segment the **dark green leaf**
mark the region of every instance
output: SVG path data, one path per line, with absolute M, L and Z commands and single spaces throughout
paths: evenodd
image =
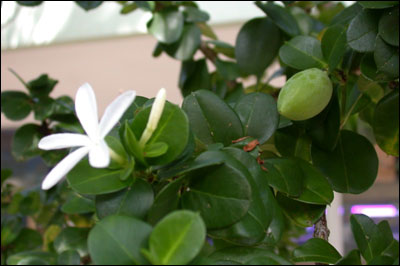
M 205 22 L 209 20 L 210 16 L 205 12 L 201 10 L 200 10 L 196 7 L 188 6 L 184 6 L 183 12 L 185 15 L 185 21 L 188 22 Z
M 41 249 L 43 243 L 42 236 L 39 232 L 28 228 L 23 228 L 18 236 L 12 244 L 13 246 L 13 252 L 17 253 L 29 250 Z
M 196 24 L 188 24 L 184 26 L 183 31 L 181 37 L 177 42 L 167 45 L 163 45 L 164 49 L 168 55 L 178 60 L 183 61 L 190 60 L 199 47 L 201 42 L 201 32 L 199 28 Z
M 382 16 L 379 21 L 379 34 L 382 39 L 390 45 L 399 46 L 399 9 L 400 8 L 396 7 L 395 8 L 387 10 Z
M 261 144 L 267 141 L 274 133 L 278 126 L 279 116 L 276 103 L 272 96 L 264 93 L 250 93 L 241 98 L 235 106 L 235 110 L 239 117 L 242 123 L 244 130 L 244 135 L 253 137 L 257 139 Z
M 70 214 L 77 214 L 90 213 L 95 211 L 95 208 L 93 200 L 84 197 L 74 192 L 72 192 L 66 202 L 62 205 L 61 209 L 63 213 Z
M 57 264 L 60 265 L 80 265 L 81 261 L 79 253 L 73 250 L 67 250 L 69 251 L 65 251 L 60 254 L 57 259 Z
M 347 30 L 347 41 L 349 46 L 353 49 L 359 52 L 370 52 L 374 51 L 375 45 L 375 41 L 378 30 L 378 18 L 374 12 L 365 9 L 359 13 L 351 22 Z
M 59 254 L 65 251 L 70 250 L 75 250 L 81 255 L 79 256 L 84 256 L 88 255 L 87 239 L 89 231 L 90 230 L 86 228 L 68 227 L 62 231 L 57 237 L 54 241 L 54 248 Z
M 145 11 L 148 11 L 153 12 L 155 7 L 155 1 L 134 1 L 137 6 L 141 9 Z
M 335 265 L 362 265 L 360 255 L 360 251 L 356 249 L 349 252 L 349 253 L 338 261 L 337 261 Z
M 17 161 L 22 161 L 34 156 L 39 155 L 41 152 L 38 147 L 39 140 L 43 137 L 40 131 L 40 126 L 33 124 L 26 124 L 16 130 L 13 140 L 12 145 L 12 153 L 14 157 L 15 157 Z
M 210 43 L 214 45 L 213 51 L 214 50 L 216 53 L 220 53 L 230 58 L 234 59 L 235 57 L 235 49 L 231 44 L 218 40 L 208 40 L 207 43 Z
M 184 19 L 183 14 L 177 10 L 173 9 L 163 9 L 163 10 L 154 14 L 153 19 L 148 27 L 148 30 L 159 42 L 169 44 L 176 42 L 181 37 L 183 29 Z
M 399 76 L 399 51 L 398 47 L 391 46 L 387 44 L 379 37 L 376 40 L 374 55 L 375 62 L 377 67 L 377 71 L 381 71 L 388 75 L 394 79 Z
M 182 62 L 179 79 L 179 87 L 183 96 L 185 97 L 194 91 L 203 89 L 205 90 L 209 90 L 211 86 L 210 74 L 209 73 L 205 58 L 197 61 L 186 61 Z
M 368 264 L 369 265 L 392 265 L 392 264 L 394 261 L 395 260 L 391 257 L 383 255 L 381 255 L 373 258 Z
M 23 6 L 27 6 L 31 7 L 39 5 L 44 1 L 15 1 L 19 4 Z
M 298 262 L 315 262 L 331 264 L 335 264 L 341 257 L 338 251 L 328 242 L 322 239 L 316 238 L 312 238 L 304 244 L 293 251 L 293 261 Z
M 136 96 L 134 101 L 130 106 L 125 112 L 123 116 L 121 117 L 120 122 L 121 124 L 125 123 L 125 120 L 133 119 L 138 112 L 142 109 L 145 102 L 148 101 L 148 98 L 140 96 Z
M 76 191 L 81 194 L 104 194 L 113 192 L 118 191 L 128 186 L 131 180 L 123 181 L 120 180 L 120 175 L 123 169 L 119 169 L 115 170 L 104 168 L 94 168 L 90 166 L 88 160 L 85 159 L 79 163 L 71 170 L 67 176 L 68 181 L 71 187 Z
M 326 64 L 323 60 L 323 56 L 321 48 L 321 43 L 316 39 L 312 37 L 308 36 L 297 36 L 285 43 L 279 50 L 279 54 L 280 58 L 283 62 L 291 67 L 302 70 L 316 67 L 317 68 L 322 68 L 326 66 Z
M 28 116 L 32 110 L 32 106 L 31 99 L 28 95 L 23 92 L 15 91 L 6 91 L 1 93 L 1 111 L 8 119 L 13 120 L 21 120 Z
M 12 243 L 19 235 L 24 226 L 23 222 L 22 217 L 18 216 L 10 216 L 6 218 L 3 220 L 2 218 L 1 235 L 1 246 L 6 246 Z
M 335 191 L 343 193 L 349 193 L 358 194 L 363 192 L 370 188 L 376 179 L 378 168 L 378 158 L 375 150 L 372 144 L 366 138 L 351 131 L 343 130 L 336 146 L 332 152 L 323 151 L 314 145 L 312 147 L 312 157 L 314 165 L 316 166 L 327 176 Z
M 139 251 L 147 246 L 147 241 L 150 235 L 152 229 L 150 225 L 132 217 L 112 215 L 114 216 L 109 216 L 97 223 L 93 229 L 90 232 L 88 240 L 89 253 L 94 263 L 100 265 L 131 265 L 148 264 L 148 263 Z
M 36 99 L 35 98 L 33 108 L 34 114 L 34 118 L 37 120 L 44 120 L 52 115 L 54 111 L 55 106 L 55 102 L 52 98 L 44 96 Z
M 219 74 L 225 80 L 229 81 L 234 80 L 239 77 L 241 76 L 241 71 L 240 73 L 239 67 L 236 63 L 229 61 L 224 61 L 217 58 L 215 62 L 216 67 Z
M 149 243 L 149 250 L 142 250 L 142 253 L 155 265 L 183 265 L 189 263 L 200 251 L 206 238 L 206 229 L 203 221 L 198 213 L 182 210 L 180 211 L 176 211 L 163 218 L 154 228 L 150 236 Z
M 332 25 L 346 25 L 356 16 L 363 10 L 362 6 L 358 3 L 354 3 L 354 4 L 346 8 L 339 13 L 332 19 L 331 24 Z
M 238 66 L 243 72 L 260 76 L 271 63 L 277 55 L 281 42 L 279 30 L 268 18 L 256 18 L 247 22 L 241 29 L 236 39 L 235 50 L 235 54 Z
M 256 5 L 267 14 L 278 27 L 282 30 L 289 35 L 293 37 L 299 35 L 300 35 L 300 30 L 296 20 L 290 12 L 286 9 L 280 6 L 276 5 L 271 2 L 267 2 L 266 4 L 263 4 L 259 2 L 256 2 Z
M 384 242 L 383 242 L 382 246 L 387 247 L 383 250 L 382 255 L 392 257 L 393 259 L 399 257 L 399 242 L 395 239 L 394 238 L 389 222 L 386 220 L 382 220 L 378 225 L 379 230 L 382 236 Z
M 243 136 L 242 125 L 237 115 L 227 104 L 212 92 L 203 90 L 199 90 L 186 97 L 183 103 L 182 108 L 186 113 L 188 115 L 191 128 L 197 138 L 205 144 L 210 144 L 220 142 L 226 146 L 231 144 L 232 140 L 238 139 Z M 218 113 L 214 111 L 218 109 Z
M 103 195 L 96 196 L 96 212 L 99 218 L 102 219 L 107 216 L 112 215 L 121 215 L 132 216 L 141 219 L 145 218 L 149 210 L 153 203 L 154 199 L 154 195 L 153 190 L 149 183 L 141 179 L 137 178 L 132 185 L 125 189 L 117 192 Z
M 375 65 L 374 55 L 370 53 L 368 53 L 363 56 L 360 65 L 361 74 L 369 80 L 380 82 L 390 81 L 394 79 L 393 78 L 387 74 L 383 72 L 378 71 L 377 68 L 376 63 Z
M 27 88 L 32 96 L 37 97 L 48 96 L 58 82 L 58 80 L 55 80 L 51 78 L 46 74 L 42 74 L 40 77 L 27 83 Z
M 399 4 L 399 2 L 397 1 L 359 1 L 357 2 L 365 8 L 372 9 L 381 9 L 391 7 Z
M 3 186 L 3 182 L 7 180 L 8 178 L 12 176 L 12 171 L 9 169 L 1 169 L 1 186 Z
M 75 1 L 78 5 L 86 11 L 88 11 L 96 8 L 100 6 L 103 2 L 104 1 Z
M 322 39 L 321 46 L 324 57 L 328 63 L 330 72 L 334 70 L 339 64 L 345 52 L 346 45 L 346 28 L 340 25 L 336 25 L 326 29 Z
M 326 207 L 325 205 L 308 204 L 283 196 L 283 194 L 279 192 L 276 197 L 279 204 L 282 208 L 286 215 L 291 219 L 298 225 L 302 227 L 310 227 L 317 222 L 320 217 L 324 214 Z
M 281 155 L 288 157 L 296 157 L 301 158 L 307 161 L 310 161 L 311 155 L 311 139 L 305 134 L 304 130 L 299 127 L 294 125 L 277 130 L 274 138 L 275 146 Z
M 399 123 L 395 122 L 399 120 L 399 90 L 394 90 L 381 99 L 376 107 L 374 114 L 373 123 L 374 134 L 377 142 L 380 147 L 388 154 L 395 156 L 399 156 Z

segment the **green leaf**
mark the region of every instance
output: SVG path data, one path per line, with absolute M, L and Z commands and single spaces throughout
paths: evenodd
M 119 134 L 122 141 L 122 143 L 128 153 L 132 155 L 143 164 L 146 164 L 143 153 L 142 148 L 140 147 L 136 137 L 128 123 L 128 121 L 124 121 L 126 122 L 120 127 Z
M 378 31 L 378 18 L 374 12 L 365 9 L 359 13 L 351 22 L 347 30 L 347 41 L 349 46 L 354 50 L 361 52 L 370 52 L 374 51 L 375 43 L 376 36 Z
M 167 8 L 155 13 L 152 20 L 149 25 L 148 28 L 149 33 L 153 35 L 159 42 L 169 44 L 176 42 L 181 36 L 183 30 L 184 18 L 182 13 L 175 9 L 171 9 Z
M 383 72 L 393 78 L 393 79 L 398 78 L 399 74 L 399 56 L 398 47 L 394 47 L 386 44 L 379 36 L 376 40 L 374 55 L 375 62 L 377 67 L 377 71 Z
M 289 41 L 284 44 L 279 50 L 279 56 L 282 61 L 289 66 L 300 70 L 312 68 L 323 68 L 327 65 L 323 60 L 323 56 L 321 48 L 321 43 L 316 39 L 312 37 L 308 36 L 296 36 Z
M 366 138 L 351 131 L 343 130 L 336 146 L 332 152 L 323 151 L 314 145 L 312 147 L 312 157 L 314 165 L 322 171 L 328 178 L 334 190 L 338 192 L 345 193 L 359 194 L 365 191 L 372 186 L 376 178 L 378 169 L 378 158 L 375 150 L 372 144 Z
M 275 146 L 279 152 L 282 156 L 291 157 L 296 157 L 301 158 L 307 161 L 310 161 L 311 155 L 311 139 L 305 134 L 304 130 L 296 126 L 292 125 L 292 126 L 287 127 L 277 130 L 275 136 L 274 135 Z
M 368 53 L 363 56 L 360 64 L 360 68 L 362 75 L 368 79 L 368 80 L 380 82 L 384 82 L 393 80 L 393 77 L 383 72 L 379 71 L 378 70 L 376 64 L 375 65 L 374 55 L 370 53 Z
M 57 259 L 57 265 L 80 265 L 81 261 L 79 253 L 73 250 L 67 250 L 69 251 L 65 251 L 60 254 Z
M 231 44 L 218 40 L 208 40 L 207 43 L 210 43 L 215 46 L 214 47 L 213 49 L 216 53 L 220 53 L 230 58 L 235 59 L 235 46 L 234 48 Z
M 279 116 L 277 109 L 276 101 L 270 95 L 263 93 L 250 93 L 241 98 L 235 106 L 235 110 L 239 117 L 242 123 L 244 130 L 244 135 L 253 137 L 257 139 L 261 144 L 267 141 L 274 133 L 278 126 Z
M 134 11 L 138 8 L 137 4 L 133 2 L 134 3 L 131 3 L 123 5 L 122 9 L 120 10 L 120 14 L 124 14 L 122 15 L 128 14 Z
M 157 142 L 147 145 L 146 146 L 144 152 L 144 156 L 148 158 L 158 157 L 166 153 L 168 149 L 169 148 L 167 144 L 163 142 Z
M 382 150 L 391 155 L 395 156 L 399 156 L 399 124 L 393 121 L 399 121 L 399 90 L 395 90 L 390 93 L 380 100 L 375 109 L 373 121 L 373 125 L 374 135 L 378 144 Z
M 42 235 L 37 231 L 27 228 L 23 228 L 17 238 L 13 241 L 12 246 L 13 244 L 13 252 L 17 253 L 25 251 L 30 250 L 40 249 L 41 248 L 43 244 Z
M 199 28 L 201 30 L 201 34 L 213 40 L 217 40 L 218 38 L 212 28 L 206 23 L 196 23 L 196 24 Z
M 236 39 L 235 48 L 235 55 L 239 68 L 244 72 L 250 74 L 254 74 L 260 77 L 265 70 L 270 65 L 277 54 L 281 41 L 279 30 L 268 18 L 256 18 L 247 22 L 241 29 Z
M 331 264 L 335 264 L 341 257 L 338 251 L 328 242 L 322 239 L 316 238 L 312 238 L 304 244 L 293 251 L 293 255 L 292 259 L 296 262 L 315 262 Z
M 142 250 L 142 253 L 155 265 L 184 265 L 191 261 L 200 251 L 203 245 L 206 235 L 206 228 L 199 214 L 189 211 L 181 210 L 183 211 L 176 211 L 163 218 L 155 227 L 150 236 L 149 243 L 149 250 Z
M 293 37 L 299 35 L 300 35 L 300 30 L 296 20 L 290 12 L 286 9 L 280 6 L 276 5 L 271 2 L 267 2 L 266 4 L 263 4 L 259 2 L 256 2 L 256 5 L 270 17 L 275 24 L 282 30 L 289 35 Z
M 23 6 L 33 7 L 34 6 L 40 5 L 43 1 L 15 1 L 19 4 Z
M 21 120 L 28 116 L 32 110 L 32 106 L 31 99 L 26 93 L 17 91 L 5 91 L 1 93 L 1 111 L 8 119 L 16 121 Z
M 144 219 L 153 203 L 154 199 L 154 193 L 151 185 L 142 179 L 136 178 L 134 182 L 130 186 L 123 190 L 113 193 L 102 195 L 96 196 L 95 202 L 96 206 L 96 212 L 99 218 L 102 219 L 107 216 L 112 215 L 121 215 L 132 216 L 140 219 Z
M 55 265 L 57 260 L 56 255 L 56 254 L 48 252 L 38 251 L 26 251 L 24 252 L 19 253 L 11 255 L 7 259 L 7 265 Z
M 216 57 L 215 64 L 215 65 L 219 74 L 225 80 L 229 81 L 234 80 L 242 75 L 238 65 L 234 62 L 230 61 L 224 61 L 217 58 Z
M 102 1 L 75 1 L 76 5 L 77 4 L 86 11 L 89 11 L 98 7 L 104 2 Z
M 330 25 L 348 25 L 351 20 L 356 16 L 363 10 L 362 6 L 358 3 L 354 3 L 354 4 L 344 9 L 333 18 Z
M 72 188 L 77 192 L 81 194 L 89 194 L 93 195 L 110 193 L 113 192 L 118 191 L 128 186 L 131 180 L 121 181 L 120 177 L 121 173 L 125 169 L 119 169 L 95 168 L 91 167 L 87 159 L 85 159 L 79 163 L 71 170 L 67 176 L 68 182 Z
M 368 264 L 369 265 L 392 265 L 392 264 L 394 261 L 394 259 L 388 256 L 381 255 L 373 258 Z M 394 265 L 396 265 L 395 263 Z
M 308 204 L 283 196 L 283 193 L 278 192 L 276 199 L 279 204 L 282 208 L 285 214 L 294 222 L 299 226 L 304 227 L 309 227 L 313 226 L 324 213 L 327 206 L 323 205 Z
M 1 186 L 3 186 L 3 182 L 7 180 L 8 178 L 12 176 L 12 170 L 8 169 L 1 169 Z
M 191 60 L 182 62 L 181 67 L 179 79 L 179 87 L 183 96 L 185 97 L 191 93 L 197 90 L 202 90 L 200 89 L 209 90 L 211 87 L 211 81 L 207 66 L 205 58 L 200 60 L 194 61 Z
M 335 265 L 362 265 L 360 257 L 360 251 L 356 249 L 355 249 L 351 251 L 347 254 L 347 255 L 343 257 L 338 261 L 337 261 Z
M 184 6 L 183 11 L 183 12 L 185 16 L 185 21 L 188 22 L 205 22 L 209 20 L 210 18 L 209 14 L 201 10 L 200 10 L 196 7 L 188 6 Z
M 74 192 L 71 192 L 69 197 L 66 202 L 62 205 L 61 210 L 63 212 L 67 214 L 78 214 L 91 213 L 95 211 L 95 208 L 93 200 L 84 197 Z
M 55 102 L 52 98 L 45 96 L 34 99 L 34 103 L 33 107 L 34 115 L 35 120 L 45 120 L 45 119 L 50 117 L 53 113 L 55 108 Z
M 227 146 L 234 140 L 243 136 L 242 125 L 237 115 L 227 104 L 212 92 L 203 90 L 199 90 L 186 97 L 182 105 L 182 108 L 186 113 L 188 115 L 191 128 L 198 139 L 205 144 L 210 144 L 220 142 Z M 218 113 L 214 111 L 218 109 Z
M 134 1 L 137 6 L 141 9 L 145 11 L 148 11 L 153 12 L 155 8 L 155 1 Z
M 199 47 L 201 42 L 201 31 L 196 24 L 188 24 L 184 26 L 182 34 L 179 40 L 174 43 L 167 45 L 163 45 L 163 49 L 167 54 L 176 59 L 182 61 L 190 60 Z
M 58 80 L 55 80 L 51 78 L 46 74 L 42 74 L 42 75 L 38 77 L 38 78 L 27 83 L 27 88 L 30 92 L 31 96 L 36 97 L 48 96 L 58 82 Z
M 382 39 L 387 43 L 394 46 L 399 46 L 399 9 L 400 8 L 396 7 L 385 11 L 385 12 L 382 16 L 379 21 L 379 34 Z
M 23 222 L 22 217 L 18 216 L 10 216 L 2 219 L 1 234 L 1 246 L 6 246 L 12 243 L 19 235 L 24 226 Z
M 54 248 L 56 252 L 60 254 L 65 251 L 72 250 L 77 251 L 82 257 L 88 255 L 87 239 L 89 231 L 89 229 L 87 228 L 67 227 L 60 233 L 54 241 Z
M 33 124 L 26 124 L 21 127 L 17 129 L 13 138 L 12 147 L 12 153 L 17 161 L 22 161 L 32 157 L 40 154 L 41 152 L 38 147 L 38 144 L 43 135 L 40 131 L 40 126 Z
M 146 145 L 153 145 L 154 143 L 163 142 L 167 144 L 169 148 L 166 153 L 156 158 L 147 158 L 146 161 L 152 165 L 164 165 L 173 161 L 179 157 L 185 149 L 189 139 L 189 125 L 187 116 L 178 106 L 166 101 L 163 112 L 156 128 Z M 147 106 L 140 112 L 139 112 L 130 125 L 130 127 L 136 137 L 139 138 L 142 134 L 146 126 L 152 106 Z
M 302 189 L 302 173 L 297 163 L 294 159 L 282 158 L 272 158 L 265 160 L 264 165 L 267 170 L 266 175 L 269 185 L 279 191 L 291 196 L 296 197 L 300 196 Z
M 327 28 L 322 38 L 321 44 L 322 52 L 324 56 L 328 63 L 330 72 L 332 72 L 339 64 L 346 50 L 346 44 L 347 46 L 346 37 L 346 28 L 340 25 L 337 25 Z
M 222 151 L 210 151 L 214 154 L 209 156 L 221 157 L 224 160 L 225 164 L 208 168 L 201 169 L 191 172 L 190 178 L 190 182 L 186 191 L 182 196 L 182 208 L 189 209 L 200 212 L 208 229 L 217 229 L 231 225 L 241 219 L 247 212 L 250 206 L 251 192 L 251 188 L 246 176 L 248 174 L 242 170 L 243 166 L 235 159 Z
M 150 225 L 132 217 L 112 215 L 114 216 L 109 216 L 97 223 L 93 229 L 90 232 L 88 239 L 88 246 L 90 255 L 94 263 L 100 265 L 130 265 L 149 264 L 139 251 L 147 246 L 147 241 L 150 235 L 152 229 Z
M 394 259 L 399 257 L 399 242 L 393 237 L 393 233 L 390 226 L 388 221 L 386 220 L 382 220 L 378 225 L 378 227 L 384 241 L 383 245 L 381 246 L 387 247 L 383 250 L 382 255 L 391 257 Z
M 125 122 L 125 120 L 133 119 L 136 114 L 143 108 L 144 103 L 148 101 L 148 98 L 140 96 L 136 96 L 134 101 L 125 112 L 123 116 L 121 117 L 120 122 L 122 124 L 126 123 Z
M 371 9 L 381 9 L 391 7 L 399 4 L 399 2 L 397 1 L 359 1 L 358 3 L 364 7 L 364 8 Z
M 366 216 L 361 214 L 350 215 L 350 223 L 353 234 L 359 250 L 366 261 L 369 262 L 375 257 L 381 254 L 381 252 L 387 247 L 383 243 L 387 243 L 384 238 L 377 225 L 373 221 L 373 220 Z

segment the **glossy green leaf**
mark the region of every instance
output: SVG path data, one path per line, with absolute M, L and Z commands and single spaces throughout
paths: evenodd
M 53 114 L 55 105 L 55 102 L 52 98 L 45 96 L 44 97 L 36 98 L 34 101 L 33 109 L 34 113 L 34 118 L 37 120 L 44 120 L 49 117 Z
M 93 200 L 84 197 L 74 192 L 72 192 L 66 202 L 62 205 L 61 210 L 63 212 L 67 214 L 80 214 L 94 212 L 95 208 Z
M 12 153 L 17 161 L 22 161 L 34 156 L 39 155 L 41 152 L 38 147 L 38 144 L 43 135 L 40 130 L 40 126 L 33 124 L 25 124 L 16 130 L 13 138 L 12 147 Z
M 125 169 L 116 169 L 98 168 L 94 168 L 90 166 L 88 160 L 85 159 L 79 163 L 71 170 L 67 176 L 68 182 L 72 188 L 76 191 L 81 194 L 104 194 L 113 192 L 118 191 L 128 186 L 131 181 L 132 180 L 122 181 L 120 179 L 121 172 Z
M 42 74 L 42 75 L 38 77 L 38 78 L 27 83 L 27 88 L 32 96 L 35 97 L 40 97 L 49 95 L 49 94 L 54 88 L 58 81 L 51 78 L 46 74 Z
M 182 62 L 181 67 L 179 79 L 179 87 L 183 96 L 185 97 L 191 93 L 197 90 L 202 90 L 200 89 L 209 90 L 211 87 L 211 83 L 210 76 L 205 58 L 197 61 L 186 61 Z
M 59 254 L 65 251 L 70 250 L 75 250 L 81 255 L 79 256 L 84 256 L 88 255 L 88 249 L 86 240 L 87 240 L 89 229 L 86 228 L 68 227 L 62 231 L 57 237 L 54 242 L 54 248 Z
M 378 30 L 378 18 L 374 12 L 365 9 L 359 13 L 351 22 L 347 30 L 347 41 L 349 46 L 353 49 L 359 52 L 372 52 L 375 47 L 375 41 Z
M 188 24 L 184 26 L 182 34 L 180 38 L 177 42 L 167 45 L 162 45 L 167 54 L 176 59 L 181 61 L 185 61 L 191 59 L 199 47 L 201 42 L 201 31 L 197 25 L 193 24 Z
M 359 4 L 363 6 L 364 8 L 373 9 L 381 9 L 391 7 L 397 5 L 398 5 L 399 2 L 397 1 L 359 1 Z
M 322 38 L 321 44 L 322 52 L 329 65 L 329 70 L 332 71 L 338 66 L 346 50 L 346 44 L 347 46 L 346 37 L 346 27 L 339 25 L 338 25 L 327 28 Z
M 182 208 L 189 209 L 200 212 L 205 223 L 209 229 L 217 229 L 231 225 L 241 219 L 247 212 L 250 206 L 251 193 L 251 189 L 246 176 L 246 172 L 242 171 L 242 165 L 232 157 L 221 151 L 213 151 L 215 157 L 219 156 L 224 159 L 225 164 L 218 166 L 198 170 L 192 172 L 190 182 L 186 191 L 182 196 Z
M 1 111 L 8 119 L 13 120 L 21 120 L 28 116 L 32 110 L 32 106 L 31 99 L 26 93 L 18 91 L 5 91 L 1 93 Z
M 166 153 L 168 149 L 169 148 L 167 144 L 163 142 L 157 142 L 147 145 L 146 146 L 144 152 L 144 156 L 148 158 L 158 157 Z
M 389 223 L 387 220 L 383 220 L 378 224 L 378 228 L 380 232 L 383 239 L 383 244 L 381 245 L 385 247 L 386 248 L 382 251 L 382 255 L 391 257 L 394 259 L 399 257 L 399 243 L 394 237 Z
M 256 2 L 256 5 L 270 17 L 275 24 L 282 30 L 289 35 L 293 37 L 299 35 L 300 35 L 300 30 L 296 20 L 290 12 L 286 9 L 280 6 L 276 5 L 271 2 L 267 2 L 266 4 L 262 4 L 261 2 Z
M 128 153 L 134 156 L 137 160 L 143 164 L 146 164 L 144 157 L 142 148 L 139 145 L 139 143 L 128 122 L 129 121 L 125 121 L 125 122 L 121 127 L 119 131 L 120 138 L 125 149 Z
M 370 53 L 368 53 L 363 56 L 360 64 L 360 68 L 362 75 L 368 79 L 368 80 L 380 82 L 384 82 L 393 80 L 393 77 L 381 71 L 378 71 L 376 64 L 375 65 L 374 55 Z
M 234 80 L 242 75 L 238 65 L 234 62 L 230 61 L 224 61 L 220 59 L 217 58 L 215 61 L 215 64 L 219 75 L 225 80 L 229 81 Z
M 382 39 L 387 43 L 394 46 L 399 46 L 399 9 L 400 8 L 396 7 L 385 11 L 385 12 L 382 16 L 379 21 L 379 34 Z
M 304 227 L 309 227 L 313 226 L 324 213 L 327 206 L 323 205 L 308 204 L 283 196 L 283 194 L 279 192 L 276 197 L 279 204 L 282 208 L 286 215 L 294 222 L 299 226 Z
M 331 25 L 348 25 L 349 22 L 363 10 L 362 6 L 358 3 L 355 3 L 350 6 L 344 9 L 333 18 L 331 22 Z
M 185 16 L 185 21 L 188 22 L 205 22 L 209 20 L 210 18 L 209 14 L 206 12 L 201 10 L 196 7 L 188 6 L 184 6 L 183 12 Z
M 102 1 L 75 1 L 78 5 L 86 11 L 89 11 L 98 7 L 104 2 Z
M 133 265 L 148 264 L 147 261 L 139 251 L 147 246 L 147 241 L 150 235 L 152 229 L 150 225 L 132 217 L 113 215 L 114 216 L 109 216 L 97 223 L 93 229 L 90 232 L 88 239 L 88 246 L 90 255 L 94 263 L 100 265 Z
M 155 227 L 149 238 L 149 250 L 142 250 L 142 253 L 155 265 L 184 265 L 191 261 L 200 251 L 203 245 L 206 235 L 206 229 L 203 221 L 198 213 L 183 210 L 181 211 L 176 211 L 163 218 Z
M 294 125 L 277 130 L 274 137 L 275 145 L 277 149 L 282 156 L 291 157 L 296 157 L 301 158 L 307 161 L 310 161 L 311 155 L 311 139 L 307 136 L 302 128 L 301 128 Z
M 315 262 L 331 264 L 335 264 L 341 257 L 338 251 L 328 242 L 322 239 L 318 238 L 312 238 L 301 246 L 297 248 L 293 251 L 293 255 L 292 259 L 296 262 Z
M 243 72 L 260 76 L 272 62 L 277 55 L 281 42 L 279 30 L 269 18 L 256 18 L 247 22 L 240 30 L 235 42 L 235 56 L 239 67 Z
M 184 20 L 183 14 L 177 10 L 173 9 L 164 9 L 159 12 L 156 12 L 153 16 L 153 18 L 148 27 L 149 33 L 153 35 L 156 39 L 162 43 L 170 44 L 176 42 L 181 36 L 183 30 Z
M 55 265 L 57 260 L 56 254 L 48 252 L 38 251 L 27 251 L 15 254 L 12 255 L 7 258 L 7 265 Z
M 282 61 L 289 66 L 300 70 L 312 68 L 322 68 L 326 66 L 326 64 L 323 60 L 323 56 L 320 41 L 313 37 L 307 36 L 296 36 L 289 41 L 284 44 L 279 50 L 279 56 Z
M 351 251 L 347 254 L 347 255 L 343 257 L 338 261 L 337 261 L 335 265 L 362 265 L 360 255 L 360 251 L 356 249 L 355 249 Z
M 374 112 L 373 125 L 374 134 L 377 142 L 381 149 L 385 151 L 388 154 L 395 156 L 399 156 L 399 124 L 393 121 L 399 121 L 399 90 L 394 90 L 379 101 Z
M 242 123 L 244 131 L 244 135 L 253 137 L 257 139 L 261 144 L 267 141 L 274 133 L 277 128 L 279 119 L 279 115 L 277 109 L 276 101 L 270 95 L 263 93 L 250 93 L 241 98 L 235 106 L 235 111 L 238 115 Z
M 57 259 L 57 265 L 80 265 L 81 261 L 79 253 L 73 250 L 67 250 L 69 251 L 65 251 L 60 254 Z
M 189 137 L 189 126 L 188 119 L 185 113 L 177 106 L 168 102 L 166 102 L 160 119 L 156 129 L 148 141 L 146 145 L 153 145 L 154 143 L 163 142 L 167 144 L 169 148 L 166 153 L 156 158 L 147 158 L 146 161 L 152 165 L 164 165 L 171 162 L 179 157 L 186 147 Z M 144 108 L 141 112 L 137 114 L 130 126 L 135 136 L 139 139 L 146 126 L 152 106 L 149 106 Z
M 398 47 L 391 46 L 387 44 L 379 37 L 376 40 L 374 55 L 375 62 L 377 67 L 377 71 L 380 71 L 385 73 L 394 79 L 399 76 L 399 54 Z
M 193 93 L 185 98 L 183 103 L 182 108 L 186 113 L 188 115 L 191 128 L 197 138 L 205 144 L 210 144 L 218 142 L 228 145 L 234 140 L 243 136 L 242 127 L 240 120 L 234 111 L 222 100 L 216 95 L 209 91 L 201 90 Z M 219 110 L 216 113 L 215 110 Z
M 102 219 L 107 216 L 112 215 L 120 215 L 133 216 L 140 219 L 144 219 L 153 203 L 154 199 L 154 193 L 152 188 L 150 184 L 145 181 L 141 179 L 137 178 L 130 186 L 123 190 L 116 192 L 108 194 L 96 196 L 95 202 L 96 204 L 96 212 L 99 218 Z
M 272 158 L 265 160 L 264 165 L 267 170 L 266 175 L 269 185 L 279 191 L 291 196 L 296 197 L 300 196 L 302 189 L 302 173 L 297 163 L 294 159 L 282 158 Z
M 334 190 L 338 192 L 345 193 L 359 194 L 365 191 L 372 186 L 376 178 L 378 169 L 378 158 L 375 150 L 372 144 L 366 138 L 351 131 L 343 130 L 336 146 L 332 152 L 323 151 L 314 145 L 312 147 L 312 157 L 314 165 L 322 171 L 328 178 Z

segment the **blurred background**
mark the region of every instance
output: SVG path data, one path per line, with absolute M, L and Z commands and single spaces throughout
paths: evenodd
M 100 114 L 108 104 L 121 92 L 133 89 L 139 95 L 152 98 L 161 87 L 167 88 L 167 100 L 179 105 L 183 100 L 178 88 L 178 80 L 181 63 L 163 54 L 158 58 L 151 57 L 156 44 L 155 38 L 146 34 L 146 24 L 151 17 L 147 12 L 140 10 L 124 15 L 119 14 L 121 7 L 117 2 L 105 2 L 98 8 L 87 12 L 70 1 L 47 1 L 36 7 L 22 7 L 11 1 L 2 1 L 1 16 L 1 90 L 23 90 L 23 86 L 8 69 L 13 69 L 26 81 L 32 80 L 44 73 L 59 81 L 52 96 L 70 95 L 73 99 L 76 91 L 82 83 L 89 82 L 95 90 Z M 396 239 L 399 240 L 399 189 L 398 158 L 388 156 L 377 147 L 380 164 L 377 180 L 373 187 L 361 195 L 335 194 L 335 199 L 328 211 L 328 225 L 331 231 L 330 241 L 342 255 L 356 247 L 350 228 L 349 217 L 351 213 L 364 213 L 378 222 L 384 219 L 389 221 Z M 239 29 L 248 19 L 265 15 L 251 1 L 197 1 L 199 7 L 210 14 L 210 23 L 219 39 L 234 45 Z M 21 121 L 10 121 L 1 114 L 1 167 L 13 169 L 14 178 L 9 181 L 26 188 L 39 185 L 48 170 L 39 157 L 22 163 L 15 161 L 11 154 L 12 137 L 16 128 L 23 124 L 33 121 L 33 114 Z M 312 236 L 312 228 L 308 228 L 306 235 L 297 241 L 304 242 Z M 272 85 L 279 87 L 283 86 L 285 78 L 274 79 Z M 353 2 L 335 2 L 339 8 L 349 5 Z M 271 74 L 278 66 L 273 64 L 268 70 Z M 209 69 L 213 72 L 213 65 L 208 65 Z

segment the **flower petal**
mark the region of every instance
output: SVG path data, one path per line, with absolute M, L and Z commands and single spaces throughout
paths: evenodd
M 136 96 L 136 91 L 127 91 L 116 98 L 106 109 L 102 117 L 99 125 L 99 129 L 100 137 L 104 138 L 120 119 L 126 110 L 131 104 L 134 100 Z
M 51 170 L 42 183 L 42 188 L 43 190 L 47 190 L 51 188 L 61 180 L 79 161 L 88 153 L 89 149 L 88 147 L 83 147 L 78 149 L 71 153 L 62 160 Z
M 66 148 L 82 146 L 88 146 L 92 143 L 91 142 L 88 136 L 82 134 L 66 133 L 61 133 L 57 134 L 53 134 L 42 138 L 38 144 L 39 149 L 48 150 L 61 149 Z
M 75 100 L 75 108 L 77 116 L 82 126 L 89 137 L 93 140 L 99 140 L 98 123 L 97 105 L 95 95 L 91 86 L 87 82 L 78 89 Z
M 90 149 L 89 154 L 89 162 L 92 167 L 97 168 L 103 168 L 108 167 L 108 166 L 110 162 L 110 155 L 108 147 L 105 141 L 101 140 L 98 144 L 94 144 Z

